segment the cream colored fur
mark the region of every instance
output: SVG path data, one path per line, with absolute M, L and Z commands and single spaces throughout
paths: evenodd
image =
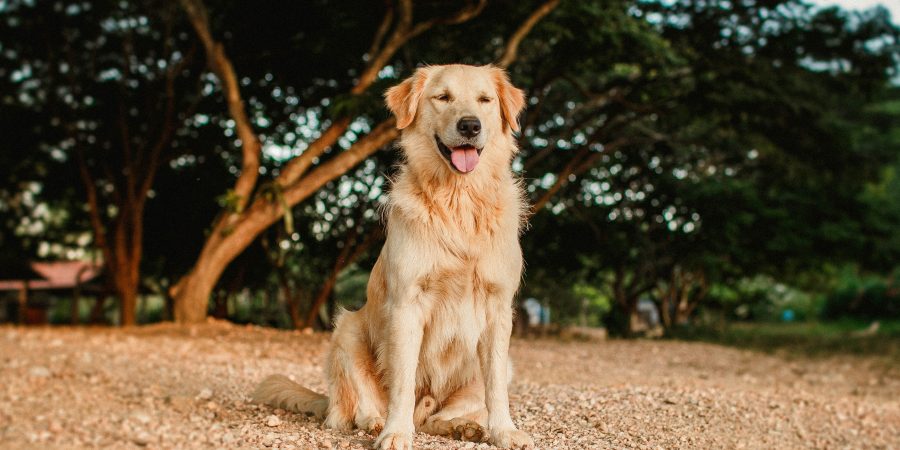
M 375 444 L 378 449 L 411 449 L 415 431 L 477 441 L 484 439 L 503 448 L 533 447 L 531 437 L 516 428 L 510 416 L 507 390 L 510 374 L 508 351 L 512 322 L 512 301 L 522 274 L 522 257 L 518 239 L 525 208 L 522 190 L 509 165 L 517 149 L 512 132 L 518 129 L 516 118 L 525 103 L 522 92 L 511 85 L 501 68 L 454 65 L 425 67 L 386 93 L 386 103 L 396 116 L 405 160 L 392 186 L 386 210 L 387 240 L 369 279 L 366 305 L 357 312 L 343 312 L 337 320 L 327 367 L 329 387 L 327 399 L 281 376 L 269 377 L 253 395 L 257 401 L 324 416 L 327 428 L 350 429 L 354 426 L 378 434 Z M 434 136 L 451 146 L 462 145 L 455 125 L 462 116 L 479 118 L 483 130 L 473 142 L 484 147 L 475 170 L 465 175 L 456 171 L 439 150 Z

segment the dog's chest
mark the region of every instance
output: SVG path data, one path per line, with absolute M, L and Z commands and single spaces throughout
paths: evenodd
M 391 196 L 392 211 L 412 229 L 418 233 L 428 235 L 433 242 L 439 242 L 449 250 L 468 250 L 473 247 L 484 247 L 489 241 L 506 234 L 517 235 L 519 224 L 520 196 L 515 188 L 503 185 L 489 188 L 472 186 L 459 182 L 449 185 L 420 186 L 401 178 Z
M 483 301 L 479 301 L 471 295 L 454 298 L 434 298 L 429 319 L 424 330 L 420 356 L 418 377 L 421 385 L 425 386 L 435 397 L 440 398 L 445 394 L 449 394 L 472 379 L 479 367 L 477 352 L 478 342 L 485 328 L 487 315 Z

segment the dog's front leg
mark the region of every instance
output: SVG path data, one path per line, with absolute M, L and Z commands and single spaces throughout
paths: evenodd
M 421 318 L 421 312 L 417 306 L 408 303 L 397 305 L 392 311 L 387 324 L 386 337 L 386 366 L 388 381 L 388 408 L 386 422 L 383 430 L 376 440 L 375 447 L 382 450 L 411 450 L 415 431 L 413 418 L 415 406 L 416 380 L 416 373 L 423 335 L 423 324 Z
M 505 311 L 489 323 L 479 344 L 479 354 L 485 386 L 485 401 L 489 416 L 488 423 L 491 444 L 501 448 L 534 448 L 533 441 L 528 434 L 517 429 L 512 421 L 509 409 L 508 386 L 508 378 L 509 366 L 508 354 L 512 325 L 512 315 L 511 310 Z

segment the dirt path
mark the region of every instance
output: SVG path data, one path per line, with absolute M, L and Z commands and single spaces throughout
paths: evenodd
M 513 419 L 534 437 L 539 449 L 564 448 L 900 448 L 900 372 L 878 360 L 846 357 L 823 360 L 785 359 L 705 344 L 650 341 L 612 341 L 601 343 L 563 343 L 552 341 L 514 341 L 512 353 L 518 372 L 511 388 Z M 315 389 L 324 391 L 322 364 L 328 335 L 309 335 L 216 323 L 188 329 L 161 324 L 132 330 L 0 327 L 0 448 L 152 447 L 157 448 L 371 448 L 372 438 L 361 433 L 337 433 L 323 429 L 305 417 L 247 403 L 252 386 L 268 373 L 284 373 Z M 416 448 L 467 448 L 466 443 L 416 435 Z M 486 443 L 467 447 L 490 448 Z

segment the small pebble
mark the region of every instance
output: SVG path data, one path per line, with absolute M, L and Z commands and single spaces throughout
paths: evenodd
M 275 415 L 271 415 L 267 417 L 266 425 L 270 427 L 275 427 L 279 426 L 282 422 L 280 418 Z
M 47 367 L 41 366 L 34 366 L 29 370 L 29 374 L 33 377 L 38 378 L 47 378 L 51 376 L 51 371 Z
M 139 432 L 133 439 L 134 443 L 140 446 L 144 446 L 148 445 L 151 441 L 152 437 L 149 433 L 145 432 Z

